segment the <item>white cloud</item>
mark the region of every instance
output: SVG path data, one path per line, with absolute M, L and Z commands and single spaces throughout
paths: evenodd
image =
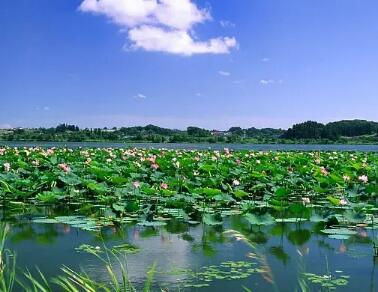
M 190 0 L 88 0 L 84 0 L 79 7 L 80 11 L 93 13 L 106 16 L 113 22 L 121 26 L 122 30 L 128 32 L 128 37 L 131 44 L 126 48 L 137 49 L 143 49 L 147 51 L 156 51 L 189 56 L 195 54 L 222 54 L 229 53 L 231 49 L 237 47 L 237 40 L 233 37 L 218 37 L 203 41 L 195 40 L 193 29 L 194 25 L 199 24 L 211 19 L 211 16 L 208 10 L 199 8 Z
M 203 95 L 203 94 L 199 92 L 195 94 L 197 97 L 202 97 Z
M 270 58 L 265 57 L 260 60 L 263 62 L 269 62 L 270 60 Z
M 274 84 L 274 80 L 270 80 L 262 79 L 261 81 L 260 79 L 260 84 L 265 85 Z
M 225 77 L 231 76 L 231 73 L 229 72 L 220 70 L 219 72 L 218 70 L 218 74 L 222 76 L 227 76 Z
M 279 84 L 283 84 L 283 80 L 282 79 L 278 80 L 268 79 L 263 79 L 258 82 L 262 85 L 266 86 L 267 85 Z
M 143 49 L 147 51 L 157 51 L 190 56 L 194 54 L 215 53 L 213 52 L 222 53 L 229 53 L 229 48 L 236 45 L 235 39 L 227 38 L 217 38 L 204 42 L 194 41 L 189 32 L 180 30 L 167 30 L 153 26 L 146 25 L 131 29 L 128 34 L 129 38 L 132 42 L 131 49 Z
M 145 99 L 148 97 L 144 95 L 145 94 L 139 93 L 135 95 L 134 98 L 139 99 Z
M 48 106 L 44 106 L 43 109 L 45 111 L 50 111 L 50 107 Z
M 219 22 L 221 26 L 225 28 L 229 27 L 233 27 L 232 28 L 236 26 L 236 24 L 230 21 L 226 20 L 222 20 Z

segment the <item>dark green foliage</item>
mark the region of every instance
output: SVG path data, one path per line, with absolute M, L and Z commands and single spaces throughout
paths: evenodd
M 187 129 L 187 133 L 189 136 L 202 137 L 207 137 L 211 135 L 209 130 L 208 132 L 208 130 L 196 127 L 188 127 Z
M 296 124 L 286 132 L 283 136 L 283 138 L 292 139 L 318 139 L 322 138 L 324 129 L 325 127 L 324 125 L 313 121 L 308 121 L 300 124 Z
M 295 125 L 286 131 L 281 129 L 266 128 L 258 129 L 254 127 L 246 129 L 239 127 L 232 127 L 227 131 L 209 130 L 193 126 L 189 126 L 186 130 L 182 130 L 162 128 L 154 125 L 127 127 L 118 128 L 114 127 L 110 129 L 106 128 L 81 129 L 77 126 L 73 125 L 61 124 L 54 128 L 13 129 L 7 130 L 0 130 L 0 140 L 11 141 L 72 141 L 70 142 L 97 141 L 142 142 L 163 143 L 167 142 L 174 143 L 199 143 L 203 142 L 210 143 L 267 143 L 271 144 L 280 143 L 332 143 L 336 142 L 345 144 L 350 143 L 378 143 L 378 123 L 360 120 L 343 121 L 333 122 L 325 125 L 313 121 L 309 121 Z
M 377 135 L 378 131 L 378 123 L 369 121 L 361 120 L 344 120 L 342 121 L 333 122 L 325 125 L 313 121 L 309 121 L 295 125 L 282 135 L 282 138 L 289 139 L 325 139 L 336 140 L 342 137 L 355 137 L 367 135 Z

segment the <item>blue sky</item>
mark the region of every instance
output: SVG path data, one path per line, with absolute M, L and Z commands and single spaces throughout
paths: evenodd
M 160 0 L 26 0 L 2 0 L 0 11 L 0 96 L 1 105 L 0 127 L 15 126 L 31 127 L 42 126 L 54 126 L 61 122 L 77 124 L 82 127 L 123 126 L 154 124 L 172 128 L 184 128 L 191 125 L 209 128 L 226 129 L 232 126 L 279 127 L 286 128 L 297 122 L 308 120 L 328 121 L 356 118 L 378 120 L 378 2 L 374 0 L 229 0 Z

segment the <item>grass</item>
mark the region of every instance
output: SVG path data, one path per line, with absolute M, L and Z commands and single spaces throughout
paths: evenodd
M 109 281 L 105 282 L 99 282 L 94 279 L 84 271 L 78 272 L 66 266 L 61 267 L 61 274 L 51 279 L 47 279 L 43 273 L 37 267 L 37 272 L 33 274 L 28 270 L 22 272 L 16 265 L 16 255 L 4 247 L 9 230 L 8 224 L 1 223 L 0 226 L 0 292 L 22 291 L 33 292 L 51 292 L 56 290 L 70 292 L 77 292 L 81 291 L 88 292 L 95 292 L 99 291 L 108 292 L 132 292 L 137 291 L 129 279 L 125 264 L 126 260 L 126 255 L 119 252 L 115 253 L 109 249 L 105 249 L 105 256 L 101 256 L 97 254 L 93 253 L 105 267 Z M 152 291 L 153 282 L 156 271 L 156 263 L 148 271 L 143 291 L 148 292 Z M 118 274 L 115 270 L 120 271 Z

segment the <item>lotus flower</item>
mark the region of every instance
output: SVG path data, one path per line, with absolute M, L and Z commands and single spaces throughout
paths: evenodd
M 179 168 L 180 168 L 180 163 L 181 162 L 177 161 L 173 163 L 174 167 Z
M 40 165 L 40 161 L 39 160 L 36 160 L 32 161 L 32 164 L 35 166 L 39 166 Z
M 163 183 L 160 184 L 160 187 L 163 189 L 168 189 L 168 184 L 167 184 L 163 182 Z
M 68 172 L 70 172 L 70 168 L 67 164 L 63 163 L 61 164 L 59 164 L 58 167 L 62 170 L 67 173 Z
M 151 164 L 151 167 L 155 170 L 157 170 L 159 167 L 159 165 L 155 163 Z
M 137 189 L 140 187 L 140 182 L 139 181 L 135 181 L 134 183 L 133 181 L 133 187 Z
M 343 178 L 345 182 L 349 182 L 350 181 L 350 177 L 348 175 L 344 175 Z
M 54 149 L 47 149 L 47 155 L 53 155 L 54 153 Z
M 326 169 L 325 167 L 321 167 L 320 169 L 321 173 L 325 176 L 328 176 L 329 174 L 329 173 Z
M 304 197 L 303 196 L 302 201 L 304 205 L 309 204 L 310 204 L 310 198 L 306 197 Z
M 237 179 L 233 180 L 233 185 L 235 186 L 239 186 L 240 184 L 239 180 L 235 180 Z
M 11 167 L 10 163 L 5 163 L 3 164 L 4 170 L 5 172 L 9 172 L 11 168 Z
M 348 204 L 348 202 L 345 198 L 341 198 L 343 199 L 340 199 L 340 205 L 344 206 Z
M 363 182 L 364 183 L 368 183 L 368 177 L 365 175 L 360 176 L 358 177 L 359 181 Z
M 154 155 L 153 156 L 148 158 L 149 161 L 153 164 L 155 164 L 156 160 L 157 157 Z

